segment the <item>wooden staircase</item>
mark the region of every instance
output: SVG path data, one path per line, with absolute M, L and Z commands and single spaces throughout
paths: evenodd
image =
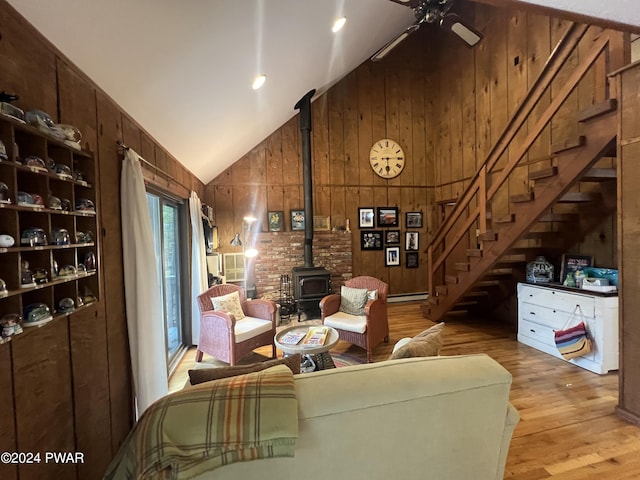
M 491 216 L 491 203 L 498 189 L 505 183 L 522 158 L 588 69 L 606 49 L 608 39 L 602 38 L 595 42 L 592 52 L 576 70 L 561 92 L 556 96 L 524 142 L 518 153 L 499 171 L 494 170 L 498 159 L 511 146 L 511 142 L 540 96 L 554 77 L 553 66 L 566 60 L 572 43 L 574 49 L 585 30 L 574 24 L 559 44 L 541 77 L 512 119 L 465 192 L 459 198 L 454 209 L 439 228 L 427 250 L 429 273 L 429 299 L 421 306 L 424 316 L 436 322 L 446 315 L 477 310 L 485 311 L 513 294 L 516 280 L 524 280 L 525 264 L 539 254 L 556 256 L 584 237 L 616 209 L 616 172 L 614 168 L 594 168 L 601 157 L 615 157 L 617 126 L 617 102 L 613 97 L 578 114 L 580 136 L 550 147 L 549 164 L 529 173 L 529 190 L 509 197 L 508 215 Z M 450 259 L 463 243 L 472 243 L 474 235 L 476 246 L 466 249 L 466 261 L 453 263 Z

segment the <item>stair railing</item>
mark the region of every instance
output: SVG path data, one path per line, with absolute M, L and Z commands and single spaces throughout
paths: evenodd
M 521 103 L 513 114 L 499 138 L 472 178 L 467 188 L 456 201 L 456 205 L 438 229 L 427 249 L 428 289 L 430 296 L 434 296 L 435 282 L 434 277 L 461 240 L 470 236 L 470 230 L 475 224 L 480 232 L 487 232 L 487 208 L 495 195 L 554 116 L 588 71 L 609 46 L 610 38 L 606 31 L 597 38 L 587 56 L 573 71 L 529 133 L 516 152 L 488 186 L 487 177 L 494 168 L 549 87 L 569 58 L 576 49 L 589 27 L 585 25 L 572 23 L 567 29 L 550 56 L 538 77 Z M 454 230 L 465 211 L 467 215 L 466 219 Z

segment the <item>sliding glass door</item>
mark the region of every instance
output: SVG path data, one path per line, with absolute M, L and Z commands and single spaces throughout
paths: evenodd
M 160 285 L 162 291 L 167 363 L 169 373 L 175 361 L 184 348 L 183 333 L 183 318 L 182 285 L 183 248 L 186 243 L 184 223 L 184 208 L 183 204 L 155 192 L 147 192 L 147 199 L 151 216 L 154 235 L 156 259 Z

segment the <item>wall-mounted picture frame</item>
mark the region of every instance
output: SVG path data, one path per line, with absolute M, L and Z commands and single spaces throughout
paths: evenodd
M 419 266 L 419 253 L 417 252 L 406 252 L 405 257 L 406 255 L 405 264 L 406 268 L 418 268 Z
M 388 230 L 386 231 L 385 232 L 385 244 L 387 245 L 391 245 L 400 244 L 400 230 Z
M 385 250 L 385 266 L 400 266 L 400 247 L 387 247 Z
M 383 246 L 383 232 L 376 230 L 369 231 L 365 231 L 361 232 L 361 250 L 382 250 Z
M 374 220 L 375 222 L 375 212 L 374 207 L 358 207 L 358 217 L 359 221 L 358 225 L 360 229 L 367 228 L 375 228 Z
M 561 258 L 560 281 L 561 284 L 564 283 L 568 273 L 577 271 L 579 269 L 583 269 L 587 267 L 591 267 L 593 264 L 593 256 L 577 255 L 567 254 L 563 254 Z
M 377 207 L 377 224 L 378 228 L 385 227 L 399 227 L 398 211 L 398 207 Z
M 423 228 L 423 216 L 422 212 L 406 212 L 405 217 L 405 228 Z
M 291 231 L 301 231 L 305 229 L 305 212 L 301 208 L 296 210 L 291 210 L 290 214 L 291 220 Z
M 419 233 L 412 231 L 406 231 L 405 234 L 405 251 L 418 251 L 419 247 Z
M 278 232 L 283 231 L 284 227 L 284 211 L 268 211 L 268 228 L 270 232 Z
M 331 229 L 330 224 L 330 217 L 328 216 L 315 216 L 314 215 L 313 220 L 314 231 L 327 231 Z

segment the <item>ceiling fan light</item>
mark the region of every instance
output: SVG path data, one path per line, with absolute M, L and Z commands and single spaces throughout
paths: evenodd
M 263 86 L 266 80 L 266 75 L 264 74 L 260 74 L 255 77 L 252 84 L 252 89 L 257 90 Z
M 459 22 L 456 22 L 451 25 L 451 31 L 457 35 L 470 46 L 475 46 L 482 38 L 480 35 L 469 28 L 465 25 Z
M 336 33 L 342 29 L 345 24 L 347 19 L 343 15 L 343 17 L 338 18 L 334 23 L 332 27 L 332 33 Z
M 388 43 L 372 56 L 371 61 L 378 61 L 382 59 L 391 51 L 404 40 L 412 33 L 419 28 L 419 24 L 414 24 L 408 28 Z

